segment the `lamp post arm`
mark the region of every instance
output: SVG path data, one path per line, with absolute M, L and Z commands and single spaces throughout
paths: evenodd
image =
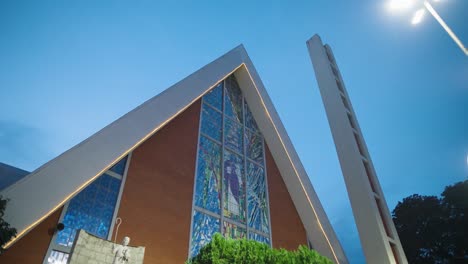
M 424 5 L 425 7 L 429 12 L 439 23 L 449 35 L 455 42 L 460 48 L 464 53 L 464 54 L 468 56 L 468 51 L 463 44 L 444 21 L 443 20 L 439 15 L 428 1 L 424 1 Z

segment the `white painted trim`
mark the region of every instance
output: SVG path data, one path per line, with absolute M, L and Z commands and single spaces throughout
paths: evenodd
M 110 231 L 107 238 L 110 241 L 112 241 L 112 237 L 114 232 L 114 227 L 117 216 L 119 211 L 121 200 L 123 193 L 127 177 L 130 164 L 133 152 L 130 152 L 127 157 L 127 158 L 123 175 L 121 179 L 122 179 L 120 188 L 113 215 L 110 227 Z M 123 224 L 123 220 L 122 218 L 122 222 Z M 110 172 L 109 170 L 107 173 Z

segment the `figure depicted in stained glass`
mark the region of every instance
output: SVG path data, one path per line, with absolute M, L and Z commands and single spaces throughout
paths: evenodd
M 240 214 L 240 192 L 239 187 L 240 189 L 239 179 L 238 172 L 237 174 L 235 163 L 231 160 L 226 160 L 224 164 L 224 169 L 225 169 L 224 173 L 225 181 L 227 184 L 226 188 L 227 196 L 227 208 L 229 212 L 237 216 L 241 215 Z

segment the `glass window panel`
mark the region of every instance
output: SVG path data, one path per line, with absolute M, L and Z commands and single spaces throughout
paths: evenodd
M 118 190 L 120 187 L 121 180 L 107 174 L 103 174 L 71 200 L 64 217 L 62 221 L 66 228 L 59 232 L 57 236 L 56 243 L 60 245 L 71 247 L 72 246 L 78 229 L 82 229 L 106 240 L 108 234 L 118 194 Z M 103 200 L 102 197 L 108 197 Z
M 191 243 L 190 256 L 192 257 L 197 255 L 202 247 L 210 242 L 212 238 L 215 233 L 220 232 L 220 220 L 197 211 L 194 212 L 192 231 Z
M 221 132 L 222 120 L 222 114 L 213 109 L 213 108 L 203 104 L 202 109 L 202 117 L 201 132 L 219 141 L 221 141 L 221 137 L 222 131 Z
M 47 260 L 47 264 L 66 264 L 68 260 L 69 256 L 69 254 L 63 252 L 52 250 Z
M 227 238 L 237 239 L 241 239 L 246 238 L 246 229 L 238 226 L 228 222 L 223 221 L 223 235 Z
M 259 133 L 259 130 L 256 122 L 245 100 L 244 101 L 245 119 L 245 123 L 246 127 L 258 133 Z
M 260 164 L 263 164 L 263 141 L 261 136 L 255 133 L 249 132 L 251 131 L 246 130 L 245 133 L 245 137 L 246 153 L 247 157 Z
M 249 235 L 249 239 L 264 243 L 270 245 L 271 245 L 270 243 L 270 239 L 267 237 L 260 235 L 256 233 L 250 232 Z
M 223 193 L 224 201 L 224 216 L 225 216 L 233 220 L 245 223 L 246 214 L 245 209 L 246 208 L 245 201 L 245 186 L 244 177 L 243 158 L 229 151 L 225 150 L 224 155 L 224 195 Z
M 238 152 L 239 153 L 243 153 L 243 151 L 242 126 L 234 121 L 228 118 L 225 118 L 225 128 L 224 135 L 225 139 L 224 142 L 225 146 L 226 146 Z
M 128 156 L 127 156 L 123 158 L 122 158 L 119 162 L 109 169 L 110 170 L 121 175 L 123 175 L 126 163 Z
M 243 124 L 242 101 L 242 94 L 240 89 L 234 76 L 232 75 L 226 79 L 225 100 L 225 114 L 230 117 Z
M 220 201 L 221 185 L 220 181 L 221 177 L 221 146 L 213 141 L 201 135 L 198 156 L 198 161 L 196 178 L 195 201 L 195 205 L 206 209 L 215 213 L 220 214 Z
M 249 215 L 248 220 L 249 227 L 256 229 L 265 233 L 269 233 L 268 212 L 268 205 L 266 195 L 265 173 L 263 168 L 251 162 L 247 162 L 247 186 L 248 208 Z
M 219 84 L 203 97 L 203 101 L 218 109 L 218 110 L 222 110 L 222 100 L 223 86 L 223 82 L 222 82 Z

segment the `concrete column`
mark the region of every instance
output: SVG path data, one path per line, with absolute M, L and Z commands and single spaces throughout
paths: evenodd
M 406 264 L 407 261 L 389 211 L 362 134 L 360 129 L 343 81 L 330 47 L 323 44 L 319 36 L 315 35 L 306 43 L 308 48 L 331 130 L 351 204 L 361 243 L 367 262 L 371 264 Z

